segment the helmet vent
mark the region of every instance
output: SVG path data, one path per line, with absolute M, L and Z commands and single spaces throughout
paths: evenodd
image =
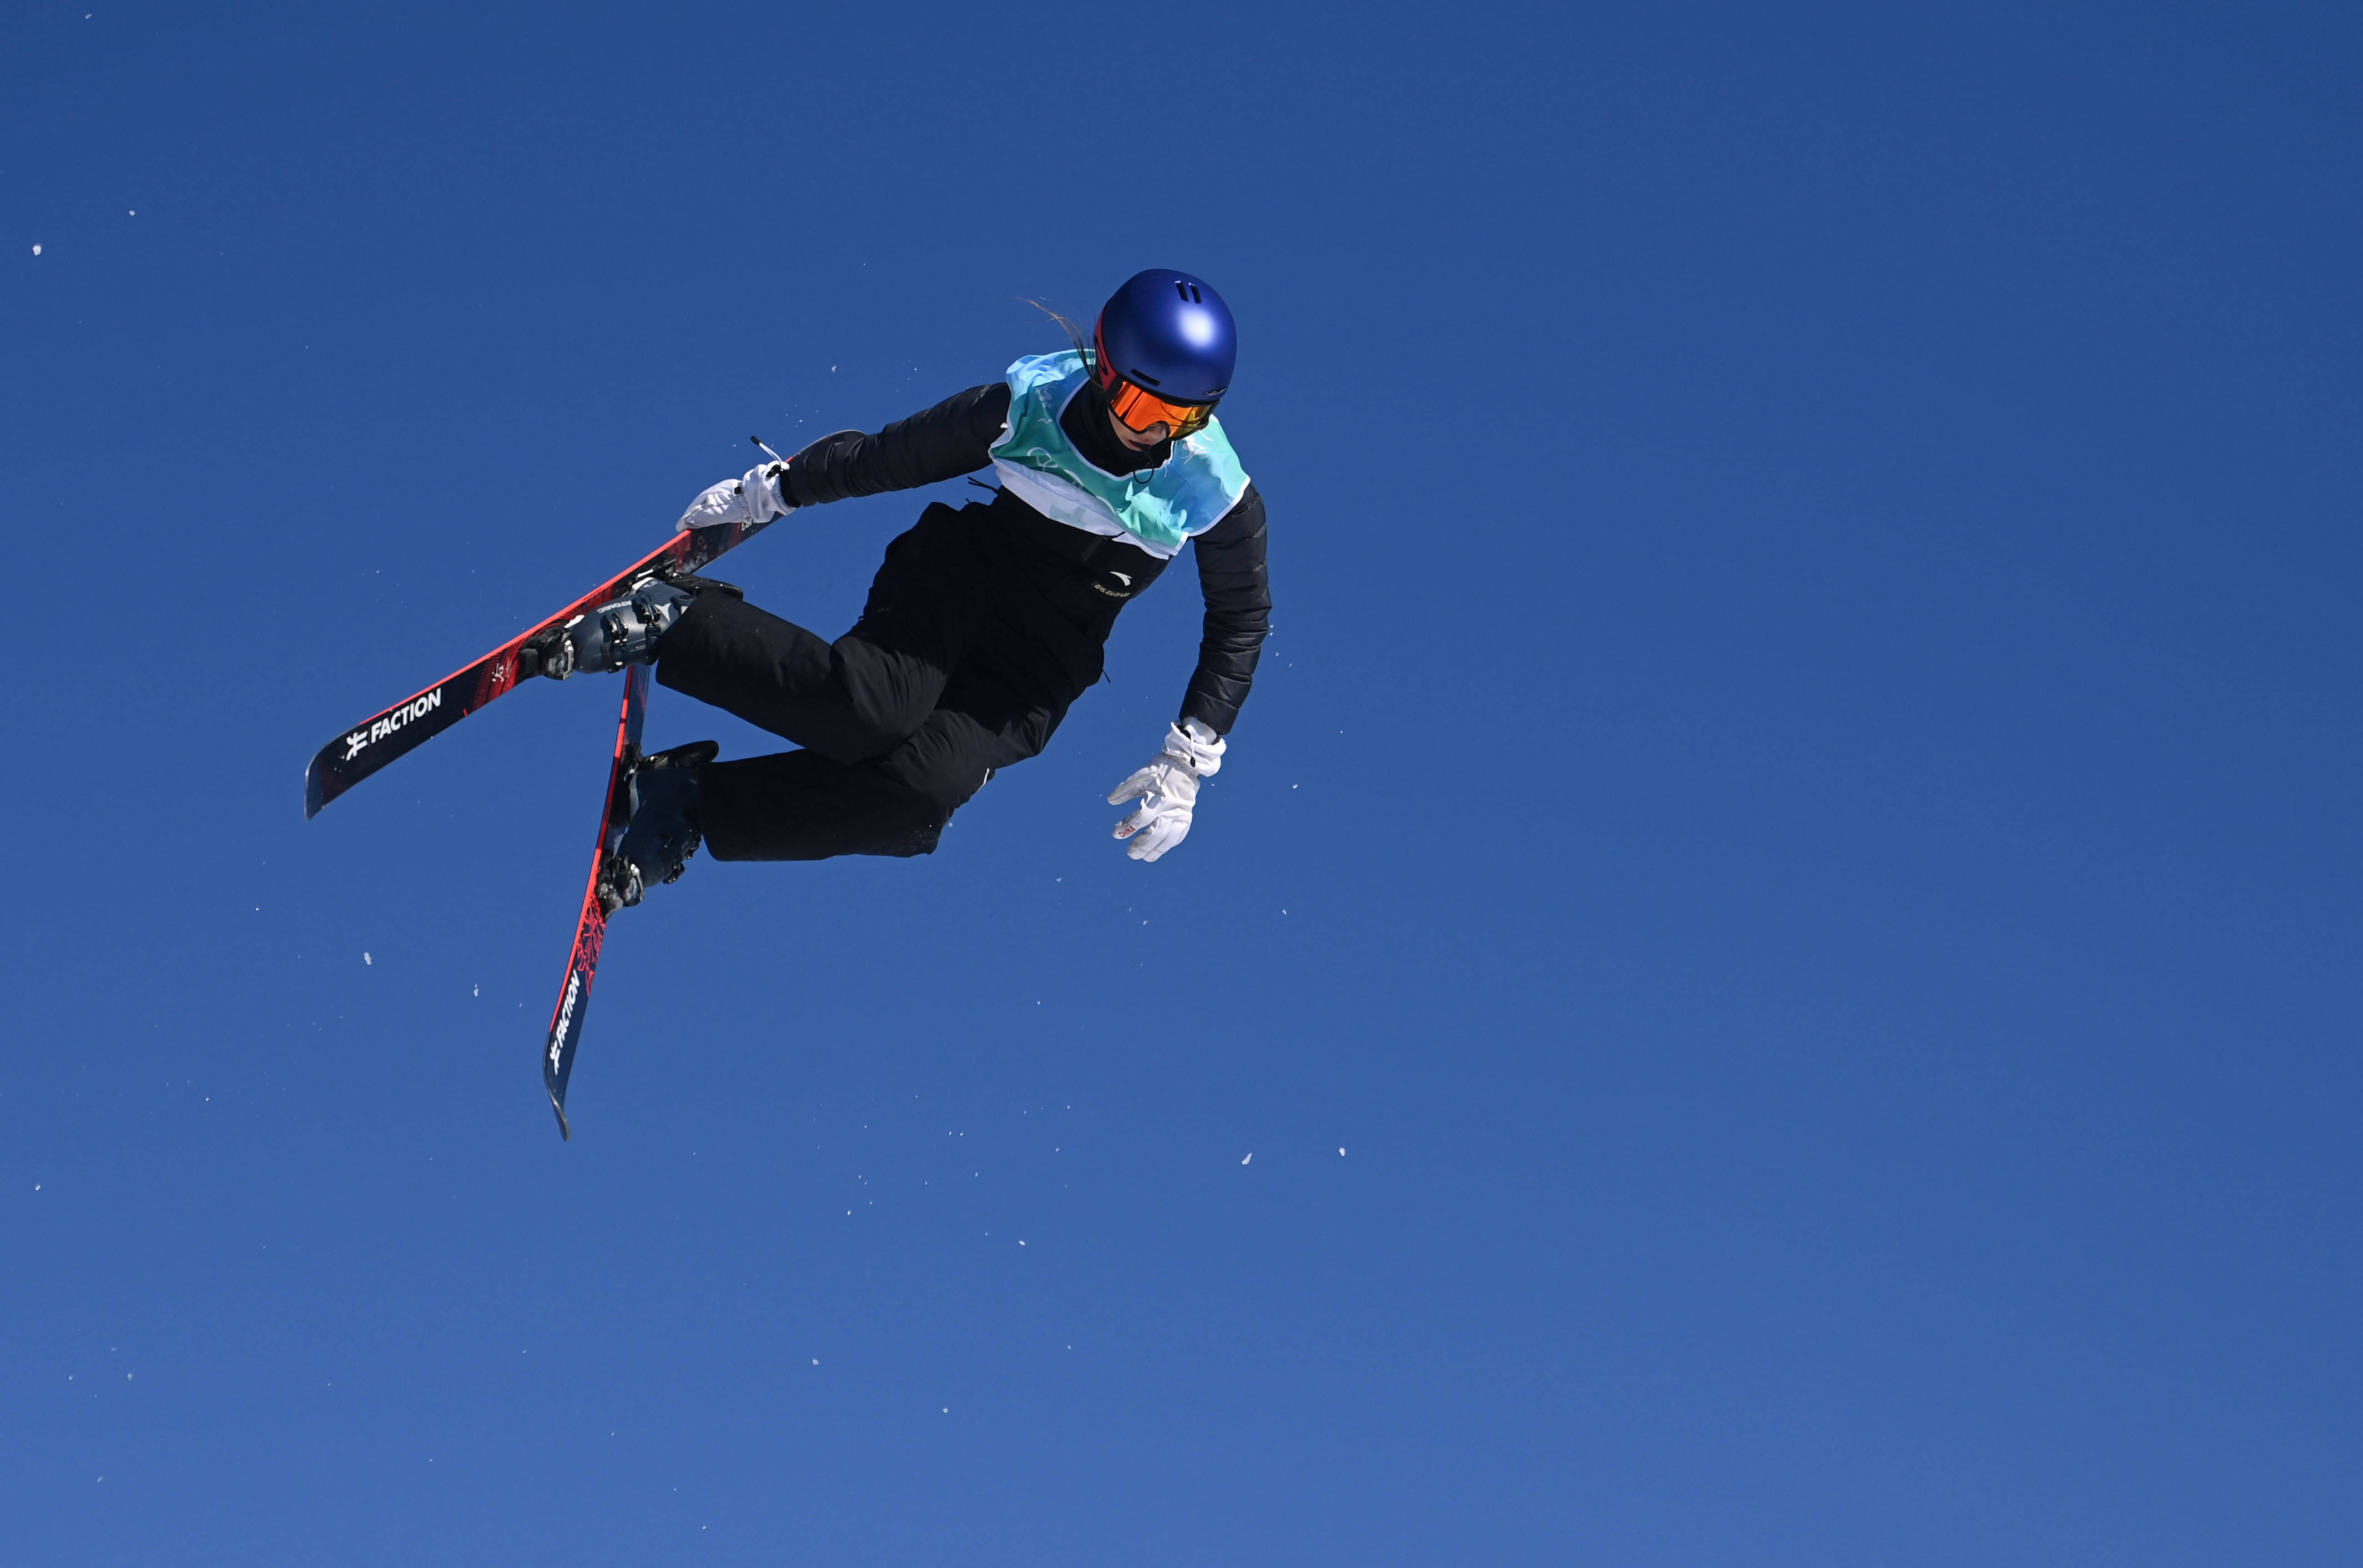
M 1203 298 L 1197 286 L 1183 280 L 1177 279 L 1175 284 L 1177 294 L 1185 304 L 1203 304 Z
M 1154 387 L 1161 384 L 1160 379 L 1139 370 L 1136 367 L 1130 371 L 1129 377 L 1138 383 Z

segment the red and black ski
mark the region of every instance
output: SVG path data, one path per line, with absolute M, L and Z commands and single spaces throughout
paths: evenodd
M 545 1084 L 563 1139 L 571 1140 L 564 1101 L 611 911 L 615 906 L 617 851 L 631 817 L 630 788 L 633 773 L 641 761 L 641 739 L 653 669 L 637 664 L 628 668 L 611 772 L 596 844 L 564 981 L 547 1036 L 543 1062 Z
M 592 609 L 623 596 L 649 577 L 693 573 L 761 530 L 768 523 L 731 523 L 682 532 L 624 572 L 461 670 L 338 735 L 314 756 L 305 771 L 306 817 L 312 817 L 350 787 L 512 689 L 527 671 L 520 672 L 520 655 L 536 637 Z

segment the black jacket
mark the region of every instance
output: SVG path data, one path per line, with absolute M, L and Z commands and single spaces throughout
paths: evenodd
M 991 445 L 1004 431 L 1011 398 L 1005 383 L 971 387 L 874 435 L 850 430 L 820 439 L 793 455 L 786 479 L 787 499 L 800 506 L 920 486 L 989 468 Z M 1200 656 L 1178 717 L 1196 719 L 1221 735 L 1230 731 L 1248 692 L 1270 622 L 1264 504 L 1251 481 L 1233 508 L 1193 542 L 1205 607 Z M 1104 639 L 1123 606 L 1154 581 L 1167 563 L 1126 540 L 1106 539 L 1056 522 L 1003 489 L 992 506 L 1023 572 L 1071 618 Z M 1159 466 L 1170 455 L 1170 442 L 1133 453 L 1106 428 L 1098 398 L 1088 393 L 1071 403 L 1060 426 L 1084 459 L 1118 475 Z

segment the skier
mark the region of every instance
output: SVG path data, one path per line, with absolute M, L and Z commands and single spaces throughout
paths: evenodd
M 618 901 L 635 904 L 645 885 L 675 879 L 702 840 L 719 860 L 807 860 L 853 853 L 908 856 L 932 852 L 949 817 L 999 770 L 1040 752 L 1075 699 L 1102 675 L 1104 643 L 1118 614 L 1193 540 L 1206 608 L 1198 665 L 1157 755 L 1111 793 L 1109 803 L 1139 802 L 1114 828 L 1133 859 L 1153 862 L 1189 833 L 1200 781 L 1217 772 L 1270 627 L 1264 506 L 1213 414 L 1232 379 L 1237 340 L 1232 315 L 1213 287 L 1187 272 L 1139 272 L 1107 299 L 1086 347 L 1016 360 L 1000 382 L 970 388 L 875 434 L 843 430 L 700 494 L 676 526 L 768 520 L 801 507 L 919 486 L 993 467 L 1003 484 L 992 502 L 927 506 L 914 527 L 890 543 L 860 620 L 834 643 L 744 602 L 735 589 L 690 576 L 660 579 L 553 633 L 541 667 L 556 677 L 653 661 L 658 681 L 795 742 L 802 750 L 719 762 L 709 741 L 650 757 L 633 780 L 632 817 L 620 849 Z

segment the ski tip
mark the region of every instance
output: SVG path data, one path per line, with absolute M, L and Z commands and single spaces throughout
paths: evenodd
M 305 817 L 307 821 L 316 816 L 326 804 L 324 782 L 318 767 L 317 754 L 306 763 L 305 772 Z
M 553 1097 L 551 1101 L 552 1108 L 557 1119 L 562 1140 L 571 1142 L 571 1129 L 563 1106 Z

